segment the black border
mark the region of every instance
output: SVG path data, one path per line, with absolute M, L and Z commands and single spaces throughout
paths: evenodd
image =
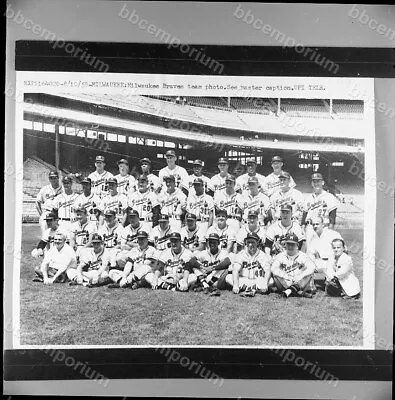
M 202 366 L 224 379 L 271 379 L 310 380 L 315 379 L 308 368 L 299 367 L 292 362 L 283 362 L 285 352 L 311 362 L 340 380 L 375 381 L 392 381 L 392 352 L 380 350 L 311 350 L 289 349 L 285 350 L 261 349 L 187 348 L 173 348 L 176 352 L 192 361 L 201 362 Z M 395 78 L 395 50 L 388 48 L 357 48 L 313 47 L 318 52 L 339 65 L 338 72 L 334 74 L 300 55 L 291 48 L 284 49 L 280 47 L 196 45 L 190 44 L 225 66 L 220 75 L 269 76 L 365 77 Z M 69 357 L 87 364 L 108 379 L 177 378 L 199 378 L 192 368 L 182 367 L 178 361 L 168 362 L 169 351 L 150 348 L 132 349 L 72 349 L 32 350 L 4 350 L 4 379 L 9 381 L 28 380 L 53 380 L 86 379 L 79 371 L 53 359 L 55 352 L 64 354 L 63 360 Z M 177 48 L 169 49 L 167 45 L 158 44 L 108 43 L 99 42 L 66 42 L 76 47 L 87 48 L 90 54 L 110 65 L 109 73 L 153 73 L 207 75 L 212 73 L 207 67 L 184 54 Z M 63 48 L 54 49 L 53 42 L 24 41 L 16 41 L 15 71 L 53 71 L 100 72 L 75 57 L 66 53 Z

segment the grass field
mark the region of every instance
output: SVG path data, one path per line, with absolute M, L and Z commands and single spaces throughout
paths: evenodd
M 23 225 L 22 230 L 22 255 L 20 288 L 21 345 L 219 345 L 290 346 L 362 346 L 362 299 L 351 301 L 329 298 L 321 291 L 313 299 L 295 298 L 285 299 L 276 293 L 265 296 L 258 295 L 253 298 L 243 298 L 225 290 L 220 297 L 209 297 L 201 293 L 186 293 L 162 291 L 153 291 L 149 289 L 128 290 L 110 289 L 106 287 L 88 288 L 57 284 L 50 286 L 32 282 L 34 267 L 38 261 L 29 254 L 41 238 L 38 225 Z M 363 242 L 363 229 L 351 229 L 341 232 L 346 241 Z M 352 254 L 355 271 L 362 285 L 362 254 Z

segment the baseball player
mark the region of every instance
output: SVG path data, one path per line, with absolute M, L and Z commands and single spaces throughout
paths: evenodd
M 66 236 L 62 233 L 59 232 L 54 235 L 54 246 L 50 248 L 46 253 L 40 267 L 36 267 L 34 282 L 43 282 L 44 284 L 63 283 L 67 280 L 67 272 L 71 269 L 75 269 L 77 264 L 75 252 L 66 242 Z
M 140 231 L 137 235 L 138 245 L 128 252 L 126 262 L 122 268 L 111 269 L 109 275 L 111 279 L 114 283 L 108 286 L 111 288 L 124 288 L 129 287 L 133 289 L 138 288 L 138 284 L 148 273 L 152 273 L 152 266 L 156 263 L 155 258 L 155 249 L 148 244 L 148 233 L 144 231 Z
M 260 238 L 260 242 L 258 244 L 259 249 L 263 249 L 266 237 L 264 227 L 260 226 L 258 220 L 260 214 L 258 210 L 249 210 L 248 215 L 247 224 L 243 225 L 241 229 L 238 232 L 236 236 L 236 252 L 239 253 L 243 248 L 245 244 L 245 240 L 249 233 L 256 233 L 259 238 Z
M 138 179 L 138 189 L 134 192 L 128 195 L 128 206 L 132 209 L 138 211 L 141 220 L 150 223 L 152 227 L 156 226 L 158 223 L 158 217 L 160 213 L 160 206 L 156 194 L 151 191 L 148 186 L 148 178 L 144 175 L 140 175 Z
M 197 279 L 196 275 L 189 273 L 189 269 L 187 263 L 192 259 L 192 252 L 188 249 L 182 246 L 181 237 L 180 233 L 174 232 L 170 235 L 171 248 L 164 250 L 159 257 L 153 273 L 149 273 L 145 276 L 145 280 L 149 283 L 154 290 L 159 288 L 161 289 L 170 290 L 187 291 L 189 286 L 193 284 Z
M 290 187 L 290 181 L 291 177 L 288 172 L 282 171 L 278 177 L 280 184 L 277 190 L 272 194 L 270 198 L 272 209 L 272 213 L 275 219 L 280 219 L 281 207 L 286 204 L 292 205 L 292 212 L 293 218 L 301 222 L 302 213 L 302 209 L 304 201 L 303 194 L 299 191 L 295 189 Z
M 189 270 L 190 274 L 195 274 L 197 278 L 194 289 L 194 291 L 198 291 L 203 290 L 204 293 L 209 293 L 213 296 L 219 296 L 220 292 L 217 285 L 220 279 L 225 279 L 228 273 L 228 269 L 231 263 L 229 256 L 226 250 L 219 248 L 220 238 L 215 232 L 207 236 L 207 248 L 194 256 L 186 266 Z
M 76 221 L 75 208 L 75 201 L 79 194 L 74 193 L 72 189 L 72 179 L 66 175 L 62 180 L 63 184 L 64 192 L 57 196 L 53 203 L 53 207 L 59 218 L 59 223 L 60 227 L 66 229 L 67 231 L 71 231 L 72 224 Z
M 214 202 L 212 197 L 204 193 L 204 184 L 202 178 L 196 178 L 193 183 L 195 193 L 189 194 L 186 203 L 186 211 L 191 214 L 195 214 L 197 218 L 197 225 L 206 231 L 212 224 L 214 219 Z
M 167 164 L 167 166 L 163 168 L 159 171 L 159 179 L 161 187 L 161 190 L 165 190 L 164 183 L 164 178 L 170 175 L 174 175 L 175 179 L 176 187 L 181 189 L 188 181 L 188 175 L 187 171 L 183 167 L 176 165 L 177 158 L 176 154 L 174 150 L 169 150 L 165 153 Z
M 143 173 L 141 174 L 146 176 L 148 181 L 148 185 L 151 191 L 155 192 L 155 193 L 159 192 L 160 188 L 160 182 L 158 177 L 152 173 L 150 172 L 151 166 L 151 160 L 148 158 L 144 158 L 140 160 L 141 172 Z M 137 187 L 136 185 L 136 189 L 137 191 Z
M 82 249 L 90 247 L 93 235 L 97 232 L 97 226 L 95 222 L 89 221 L 86 208 L 79 208 L 75 210 L 76 212 L 76 217 L 77 221 L 72 224 L 71 231 L 73 235 L 70 242 L 70 245 L 76 253 L 77 259 L 78 262 Z
M 101 201 L 100 197 L 92 193 L 91 189 L 92 183 L 90 178 L 84 178 L 81 182 L 83 192 L 79 195 L 77 197 L 74 204 L 75 209 L 81 208 L 85 208 L 87 211 L 89 220 L 93 222 L 97 225 L 98 224 L 98 220 L 100 213 L 99 206 Z
M 226 209 L 219 209 L 216 214 L 216 219 L 211 227 L 207 230 L 206 234 L 206 238 L 213 234 L 217 234 L 219 238 L 220 244 L 220 248 L 227 251 L 227 252 L 232 254 L 236 240 L 236 231 L 229 225 L 229 221 Z
M 218 161 L 218 165 L 219 173 L 213 176 L 210 181 L 210 182 L 215 194 L 219 191 L 225 191 L 226 185 L 226 178 L 230 175 L 228 172 L 229 168 L 229 164 L 227 159 L 221 157 Z M 236 189 L 237 191 L 237 186 Z
M 230 226 L 236 231 L 238 231 L 241 225 L 242 215 L 242 211 L 240 208 L 240 204 L 243 204 L 243 202 L 241 194 L 237 193 L 235 189 L 235 184 L 236 178 L 232 175 L 230 175 L 225 178 L 225 191 L 216 191 L 214 198 L 214 204 L 217 211 L 221 210 L 225 210 L 227 212 L 228 224 Z
M 203 167 L 203 161 L 198 159 L 196 159 L 193 163 L 193 174 L 189 175 L 188 179 L 182 186 L 186 193 L 190 193 L 193 194 L 194 192 L 194 188 L 193 183 L 196 178 L 200 178 L 203 180 L 204 188 L 204 192 L 210 195 L 210 196 L 214 196 L 214 190 L 211 186 L 211 182 L 210 178 L 209 178 L 202 173 Z
M 239 206 L 243 213 L 243 219 L 244 223 L 247 223 L 248 215 L 251 210 L 255 210 L 258 211 L 259 219 L 259 225 L 264 226 L 272 220 L 271 207 L 271 203 L 269 198 L 263 193 L 259 191 L 259 181 L 257 176 L 251 176 L 248 180 L 248 190 L 244 191 L 240 199 Z
M 303 233 L 302 229 L 298 222 L 292 219 L 292 205 L 288 204 L 284 204 L 281 208 L 280 215 L 280 219 L 269 226 L 266 231 L 265 252 L 270 255 L 275 255 L 285 250 L 284 245 L 285 245 L 284 240 L 286 235 L 291 233 L 296 235 L 299 239 L 298 246 L 300 251 L 301 250 L 305 239 Z
M 247 173 L 244 174 L 238 177 L 236 181 L 236 186 L 241 193 L 247 192 L 250 188 L 250 181 L 252 177 L 256 178 L 258 185 L 257 187 L 259 192 L 266 193 L 267 191 L 266 180 L 265 176 L 260 174 L 256 172 L 257 164 L 255 159 L 250 158 L 246 160 Z
M 36 208 L 40 217 L 39 218 L 39 222 L 41 229 L 41 235 L 43 235 L 47 227 L 46 217 L 48 213 L 53 211 L 53 203 L 57 196 L 63 193 L 63 187 L 59 183 L 59 177 L 58 172 L 52 170 L 49 174 L 49 182 L 51 183 L 43 187 L 39 192 L 36 199 Z
M 188 213 L 185 218 L 186 222 L 186 226 L 181 229 L 180 233 L 183 246 L 193 252 L 203 250 L 205 245 L 206 239 L 205 240 L 206 231 L 203 227 L 199 227 L 196 222 L 197 218 L 195 214 Z
M 171 247 L 170 236 L 173 231 L 170 225 L 169 220 L 169 216 L 166 214 L 161 214 L 159 217 L 159 225 L 153 228 L 150 233 L 149 238 L 149 242 L 159 253 Z
M 328 267 L 326 271 L 327 276 L 326 291 L 328 296 L 342 297 L 346 299 L 358 299 L 360 296 L 360 286 L 358 278 L 354 275 L 352 258 L 345 252 L 345 243 L 343 239 L 337 238 L 332 241 L 333 254 L 328 261 Z
M 304 253 L 298 250 L 299 239 L 296 235 L 291 233 L 286 236 L 284 240 L 286 251 L 282 252 L 275 256 L 271 268 L 274 282 L 276 289 L 282 293 L 285 297 L 296 296 L 300 296 L 312 298 L 316 290 L 314 286 L 313 277 L 315 266 L 312 260 Z
M 96 170 L 87 177 L 91 179 L 92 185 L 92 193 L 96 194 L 101 198 L 107 194 L 108 187 L 107 189 L 107 180 L 113 177 L 113 174 L 105 170 L 105 160 L 104 156 L 98 155 L 95 160 L 95 166 Z
M 283 159 L 279 156 L 274 156 L 271 161 L 271 165 L 274 171 L 266 177 L 267 193 L 269 197 L 273 195 L 280 187 L 281 184 L 280 179 L 282 172 L 283 163 Z M 296 184 L 290 175 L 290 179 L 289 186 L 291 188 L 295 188 Z
M 233 293 L 240 294 L 244 296 L 253 297 L 256 293 L 265 294 L 269 293 L 270 265 L 270 257 L 258 248 L 259 243 L 261 239 L 256 233 L 249 233 L 245 240 L 245 246 L 244 250 L 237 254 L 232 266 L 232 274 L 228 274 L 226 277 L 226 282 L 232 286 Z
M 110 253 L 109 249 L 104 246 L 103 238 L 95 232 L 92 237 L 92 247 L 83 249 L 81 253 L 77 267 L 75 270 L 71 270 L 68 274 L 70 281 L 69 286 L 77 285 L 83 285 L 87 287 L 101 286 L 106 285 L 112 281 L 109 278 L 109 273 Z
M 129 162 L 125 159 L 120 159 L 117 163 L 119 170 L 119 174 L 116 175 L 115 178 L 117 181 L 117 189 L 119 194 L 127 196 L 130 191 L 135 191 L 136 187 L 136 180 L 133 176 L 129 174 Z
M 128 199 L 124 194 L 120 194 L 117 189 L 118 182 L 116 178 L 112 177 L 107 180 L 108 194 L 103 197 L 100 203 L 99 208 L 101 213 L 99 219 L 99 226 L 103 225 L 104 219 L 103 212 L 106 210 L 113 210 L 116 212 L 117 220 L 123 225 L 126 219 L 125 214 L 126 210 L 128 206 Z
M 185 213 L 186 200 L 186 196 L 180 189 L 176 189 L 175 175 L 170 175 L 163 178 L 166 186 L 166 190 L 162 190 L 158 197 L 158 201 L 162 214 L 168 214 L 171 227 L 175 230 L 179 230 L 181 227 L 182 218 Z

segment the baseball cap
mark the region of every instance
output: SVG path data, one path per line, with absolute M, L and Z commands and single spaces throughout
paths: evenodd
M 257 241 L 260 241 L 260 237 L 256 234 L 258 233 L 253 232 L 249 232 L 247 235 L 245 240 L 253 239 Z
M 116 184 L 117 186 L 118 182 L 117 179 L 112 177 L 112 178 L 107 179 L 107 184 Z
M 191 220 L 197 220 L 197 219 L 196 215 L 191 213 L 187 213 L 186 216 L 187 221 L 188 219 Z
M 281 207 L 280 211 L 292 211 L 292 206 L 289 204 L 283 204 Z
M 72 183 L 72 179 L 68 176 L 64 176 L 66 177 L 63 177 L 62 182 L 65 183 Z
M 124 164 L 129 165 L 128 161 L 126 159 L 122 159 L 118 161 L 117 164 L 119 165 L 120 164 Z
M 97 155 L 95 160 L 97 163 L 97 161 L 101 162 L 105 162 L 105 160 L 104 156 L 99 155 L 98 157 Z
M 199 159 L 195 159 L 197 160 L 194 160 L 193 165 L 198 165 L 203 166 L 203 161 Z
M 130 210 L 129 209 L 128 215 L 131 216 L 135 216 L 139 217 L 139 212 L 136 210 L 132 210 L 134 209 Z
M 283 159 L 279 156 L 273 156 L 271 161 L 272 163 L 275 162 L 283 162 Z
M 215 240 L 220 241 L 220 238 L 218 234 L 216 233 L 211 233 L 208 237 L 207 239 L 210 240 Z
M 180 233 L 176 232 L 175 232 L 171 233 L 171 234 L 169 238 L 171 240 L 181 240 L 181 236 Z
M 168 150 L 165 154 L 165 156 L 171 156 L 176 157 L 176 154 L 174 150 Z
M 313 175 L 312 173 L 312 178 L 310 179 L 315 180 L 323 180 L 323 175 L 320 173 L 314 173 Z
M 256 176 L 252 176 L 248 178 L 248 184 L 253 183 L 257 183 L 258 185 L 259 181 L 258 178 Z
M 251 209 L 248 213 L 248 217 L 253 216 L 259 217 L 257 216 L 259 216 L 259 214 L 258 210 Z
M 218 216 L 222 215 L 226 217 L 228 216 L 227 210 L 225 209 L 219 209 L 216 211 L 216 215 Z
M 92 183 L 92 182 L 91 178 L 85 177 L 87 178 L 84 178 L 81 182 L 81 184 L 87 184 L 91 185 Z
M 229 181 L 234 182 L 236 181 L 235 177 L 232 175 L 228 175 L 225 180 L 225 181 Z
M 246 164 L 252 164 L 250 163 L 256 164 L 256 160 L 253 158 L 249 158 L 246 160 Z
M 225 158 L 219 158 L 218 163 L 219 164 L 228 164 L 228 160 Z
M 159 219 L 159 221 L 169 221 L 169 215 L 165 214 L 160 214 Z
M 203 180 L 200 178 L 195 178 L 193 181 L 193 185 L 203 185 Z
M 54 177 L 58 178 L 59 176 L 58 172 L 56 171 L 50 171 L 49 173 L 49 177 Z
M 164 177 L 164 181 L 170 180 L 175 181 L 175 176 L 173 175 L 169 175 Z
M 284 242 L 289 243 L 298 243 L 299 241 L 298 236 L 292 233 L 291 234 L 287 234 L 284 239 Z
M 75 211 L 76 213 L 81 212 L 87 214 L 87 209 L 84 207 L 78 207 Z
M 51 212 L 49 213 L 48 213 L 44 219 L 47 220 L 53 220 L 58 219 L 58 215 L 56 213 L 52 212 Z
M 151 160 L 148 158 L 144 158 L 140 159 L 140 161 L 141 165 L 142 163 L 146 163 L 151 164 Z
M 105 211 L 104 214 L 106 216 L 116 216 L 116 211 L 111 209 L 109 209 Z
M 96 233 L 95 232 L 92 236 L 92 241 L 91 239 L 92 244 L 94 242 L 98 243 L 103 242 L 103 240 L 102 236 Z
M 285 171 L 282 171 L 279 176 L 281 178 L 283 178 L 290 179 L 291 177 L 289 173 Z
M 140 231 L 139 233 L 138 231 L 137 238 L 148 238 L 148 233 L 144 231 Z

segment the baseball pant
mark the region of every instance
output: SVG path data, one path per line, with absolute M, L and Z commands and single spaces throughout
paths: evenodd
M 250 279 L 245 277 L 239 277 L 239 291 L 241 292 L 243 291 L 261 289 L 261 290 L 265 289 L 264 281 L 264 277 L 259 277 L 254 279 Z M 233 276 L 232 274 L 228 274 L 225 279 L 228 284 L 233 287 Z
M 109 277 L 108 271 L 104 271 L 99 277 L 98 270 L 91 270 L 89 271 L 83 271 L 82 273 L 83 281 L 86 282 L 90 282 L 94 279 L 101 279 L 99 278 L 105 279 Z M 69 269 L 66 271 L 67 275 L 70 280 L 73 280 L 77 278 L 77 270 L 73 268 L 74 269 Z
M 158 285 L 159 287 L 165 284 L 169 285 L 177 290 L 180 290 L 178 284 L 181 279 L 182 279 L 183 275 L 184 274 L 180 274 L 176 276 L 174 275 L 166 275 L 158 278 Z M 188 288 L 194 283 L 198 280 L 196 275 L 192 273 L 193 274 L 189 274 L 187 282 Z M 151 272 L 144 276 L 145 281 L 146 281 L 152 286 L 154 276 L 155 275 Z
M 313 278 L 313 274 L 312 274 L 303 278 L 299 281 L 293 284 L 290 280 L 278 277 L 279 276 L 273 276 L 274 283 L 277 289 L 282 292 L 289 288 L 291 286 L 293 286 L 304 293 L 315 293 L 316 290 L 314 284 Z

